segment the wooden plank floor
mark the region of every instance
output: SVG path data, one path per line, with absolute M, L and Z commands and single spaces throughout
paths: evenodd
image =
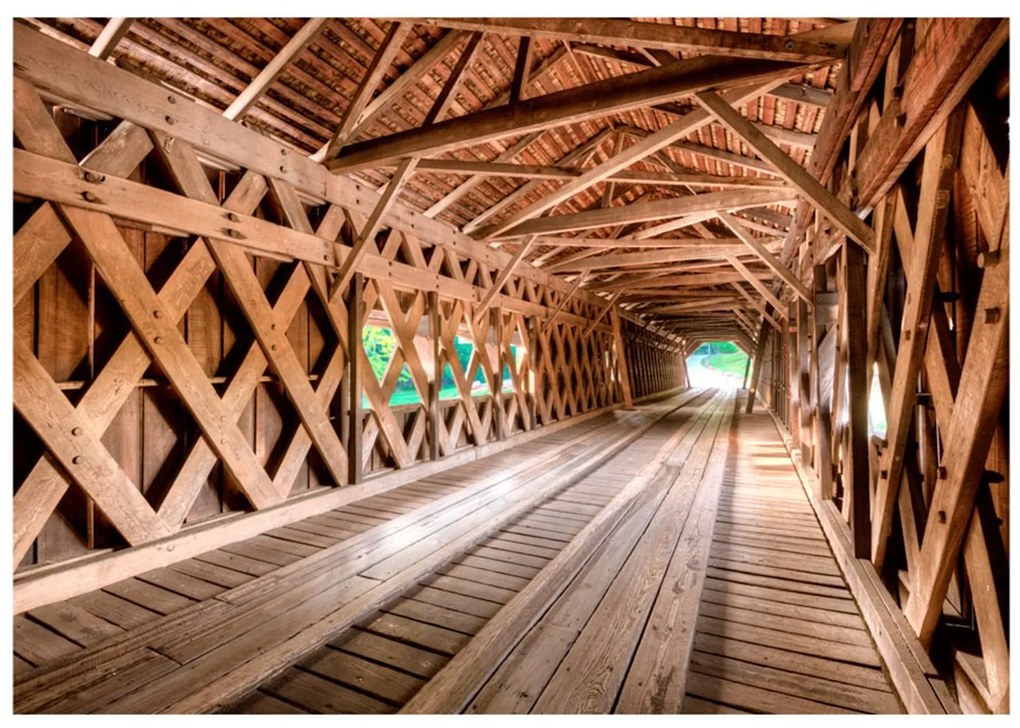
M 759 410 L 755 415 L 739 414 L 730 460 L 722 488 L 692 653 L 683 713 L 827 713 L 840 712 L 895 713 L 903 711 L 881 668 L 879 657 L 806 497 L 771 417 Z
M 173 708 L 190 687 L 215 679 L 230 681 L 231 670 L 248 665 L 249 649 L 265 649 L 281 638 L 285 648 L 303 629 L 318 626 L 341 605 L 368 603 L 364 593 L 385 594 L 387 585 L 403 583 L 378 573 L 403 558 L 408 569 L 426 561 L 448 543 L 482 532 L 547 484 L 539 475 L 547 474 L 554 484 L 599 458 L 609 443 L 624 443 L 655 418 L 700 394 L 693 391 L 625 413 L 610 413 L 508 450 L 259 536 L 70 600 L 31 611 L 14 619 L 15 708 L 16 712 L 143 712 Z M 557 517 L 554 503 L 493 542 L 522 560 L 542 558 L 551 528 L 542 528 L 541 519 L 568 521 L 568 516 Z M 377 568 L 371 577 L 357 572 Z M 461 576 L 436 575 L 446 580 Z M 397 575 L 406 581 L 406 570 Z
M 15 712 L 83 712 L 388 713 L 432 707 L 478 713 L 674 712 L 717 713 L 900 712 L 871 641 L 768 415 L 736 416 L 732 430 L 733 395 L 690 392 L 628 413 L 603 416 L 509 450 L 69 601 L 32 611 L 15 619 Z M 450 675 L 460 675 L 456 698 L 443 696 Z M 575 567 L 563 556 L 589 543 Z
M 327 644 L 225 711 L 229 712 L 394 713 L 403 706 L 483 628 L 513 598 L 546 567 L 636 473 L 667 443 L 680 427 L 691 424 L 694 407 L 686 407 L 656 424 L 652 429 L 594 472 L 522 515 L 418 583 L 359 624 L 330 640 Z M 708 396 L 695 403 L 709 406 Z

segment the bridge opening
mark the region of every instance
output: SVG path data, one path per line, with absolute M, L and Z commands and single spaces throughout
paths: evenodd
M 747 371 L 749 356 L 732 341 L 713 341 L 701 344 L 687 359 L 687 367 L 691 387 L 738 388 L 742 386 Z

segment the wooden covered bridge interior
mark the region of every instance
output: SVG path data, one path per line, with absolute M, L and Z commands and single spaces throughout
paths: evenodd
M 228 19 L 20 18 L 13 22 L 13 691 L 15 712 L 508 713 L 1008 713 L 1008 282 L 1009 276 L 1008 19 L 771 19 Z M 731 341 L 752 357 L 744 388 L 707 389 L 689 381 L 686 358 L 706 342 Z

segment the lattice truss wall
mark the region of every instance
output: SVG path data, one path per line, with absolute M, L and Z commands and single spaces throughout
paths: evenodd
M 842 524 L 849 551 L 867 562 L 875 581 L 865 588 L 888 590 L 898 625 L 918 636 L 943 674 L 951 674 L 964 711 L 1008 712 L 1008 551 L 1009 541 L 1008 376 L 1009 181 L 1007 20 L 907 20 L 873 28 L 866 54 L 846 67 L 837 98 L 846 109 L 842 133 L 822 131 L 813 163 L 822 179 L 873 228 L 873 250 L 848 242 L 821 217 L 801 207 L 789 240 L 804 239 L 791 256 L 802 280 L 811 282 L 813 296 L 794 300 L 783 313 L 788 323 L 776 332 L 764 326 L 757 347 L 757 393 L 788 426 L 794 444 L 817 475 L 820 496 Z M 933 663 L 924 653 L 910 658 L 918 679 L 935 676 Z M 877 399 L 876 415 L 869 426 L 869 399 Z
M 409 467 L 622 402 L 678 386 L 685 383 L 680 340 L 626 320 L 608 301 L 571 287 L 525 263 L 504 274 L 512 258 L 398 204 L 373 220 L 380 195 L 178 95 L 38 34 L 17 31 L 14 118 L 14 442 L 14 566 L 23 568 L 171 536 L 188 525 L 226 514 L 271 508 L 307 492 L 358 482 L 372 474 Z M 396 344 L 383 376 L 375 377 L 361 340 L 366 325 L 389 328 Z M 417 402 L 390 404 L 402 371 L 412 382 Z M 356 261 L 350 252 L 359 235 L 375 233 L 374 244 Z M 444 373 L 455 382 L 456 397 L 438 397 Z M 466 367 L 455 352 L 457 339 L 473 344 Z M 54 112 L 54 98 L 78 113 Z

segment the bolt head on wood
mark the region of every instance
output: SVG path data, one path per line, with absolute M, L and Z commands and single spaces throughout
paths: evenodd
M 994 251 L 987 251 L 979 253 L 976 261 L 979 268 L 983 269 L 994 266 L 1000 261 L 1000 252 L 996 250 Z
M 153 340 L 155 344 L 162 344 L 163 342 L 163 337 L 159 336 L 155 336 Z
M 1001 317 L 1001 310 L 997 307 L 992 307 L 984 309 L 984 322 L 987 324 L 993 324 L 998 323 Z
M 79 436 L 83 434 L 83 431 L 81 427 L 76 427 L 72 428 L 71 433 L 74 436 Z
M 77 455 L 72 458 L 72 463 L 76 465 L 80 465 L 80 464 L 84 463 L 84 457 L 80 455 Z
M 86 190 L 81 193 L 84 200 L 90 202 L 94 202 L 92 203 L 98 202 L 98 198 L 93 192 Z

